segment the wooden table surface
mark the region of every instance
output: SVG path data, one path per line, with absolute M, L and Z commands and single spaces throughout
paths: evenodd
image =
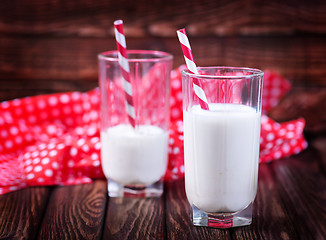
M 321 137 L 309 144 L 308 149 L 298 155 L 268 163 L 260 164 L 259 173 L 258 191 L 254 205 L 252 225 L 230 229 L 216 229 L 204 227 L 196 227 L 192 225 L 190 207 L 185 196 L 184 179 L 165 183 L 164 195 L 160 198 L 109 198 L 107 194 L 106 180 L 96 180 L 91 184 L 51 187 L 32 187 L 0 196 L 0 239 L 7 239 L 326 239 L 326 174 L 325 167 L 326 153 L 324 147 L 326 142 L 326 138 Z

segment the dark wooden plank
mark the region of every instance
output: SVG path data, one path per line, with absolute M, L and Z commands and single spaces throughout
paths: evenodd
M 230 37 L 226 38 L 208 37 L 206 38 L 191 38 L 191 43 L 196 61 L 198 66 L 213 65 L 246 66 L 264 69 L 268 68 L 278 71 L 293 82 L 308 85 L 326 85 L 325 71 L 326 67 L 326 61 L 324 57 L 326 53 L 325 39 L 313 37 L 275 37 L 271 38 L 257 37 Z M 73 80 L 81 82 L 97 81 L 97 54 L 103 51 L 116 49 L 114 38 L 98 39 L 66 38 L 31 38 L 27 40 L 23 38 L 9 38 L 0 38 L 0 43 L 3 47 L 0 56 L 0 73 L 0 79 L 4 88 L 13 79 L 22 80 L 26 79 L 53 80 Z M 128 48 L 133 49 L 147 49 L 167 51 L 174 55 L 174 67 L 185 63 L 177 38 L 128 38 Z
M 64 81 L 74 80 L 76 87 L 91 82 L 97 82 L 98 70 L 97 59 L 97 55 L 101 52 L 109 50 L 116 50 L 116 43 L 113 37 L 106 39 L 63 38 L 31 38 L 27 39 L 23 38 L 0 38 L 0 43 L 2 50 L 7 49 L 6 52 L 1 51 L 0 56 L 0 80 L 1 88 L 7 89 L 13 87 L 13 88 L 26 87 L 30 89 L 35 89 L 39 88 L 30 82 L 24 82 L 24 80 L 32 80 L 44 87 L 47 84 L 52 81 L 48 88 L 56 89 L 61 87 Z M 153 39 L 130 39 L 127 46 L 131 49 L 137 49 L 168 50 L 165 42 L 162 40 L 153 41 Z M 21 85 L 16 85 L 17 82 L 11 83 L 12 80 L 20 81 Z M 174 43 L 176 49 L 180 50 L 180 46 Z M 178 43 L 175 37 L 174 42 Z
M 104 228 L 103 239 L 165 239 L 165 223 L 164 204 L 163 197 L 157 198 L 146 198 L 119 197 L 115 198 L 109 198 L 106 220 Z
M 284 205 L 287 209 L 287 217 L 292 223 L 301 239 L 326 239 L 326 187 L 326 176 L 321 172 L 318 157 L 315 151 L 309 150 L 297 156 L 282 160 L 276 161 L 272 164 L 273 172 L 279 185 L 278 191 L 281 196 Z
M 280 122 L 287 121 L 301 117 L 303 117 L 306 121 L 305 131 L 311 134 L 326 134 L 326 113 L 325 109 L 326 97 L 326 87 L 312 88 L 304 88 L 294 88 L 290 93 L 285 96 L 282 100 L 275 108 L 270 111 L 269 116 L 276 120 Z
M 20 190 L 0 196 L 0 239 L 34 239 L 36 236 L 44 214 L 47 204 L 48 198 L 50 193 L 50 189 L 45 187 L 32 187 Z
M 313 138 L 310 143 L 313 148 L 316 149 L 318 155 L 320 160 L 320 168 L 325 177 L 326 177 L 326 136 L 325 134 L 317 137 L 315 137 Z
M 0 80 L 0 101 L 10 100 L 16 98 L 22 98 L 28 96 L 32 96 L 62 92 L 79 91 L 85 92 L 93 89 L 99 86 L 97 80 L 91 81 L 77 81 L 69 79 L 67 80 L 49 80 L 41 79 L 43 80 L 36 79 L 32 80 L 12 79 L 11 80 L 7 79 L 8 80 Z
M 125 20 L 125 31 L 131 36 L 175 36 L 175 29 L 186 26 L 190 34 L 200 36 L 206 36 L 217 35 L 221 36 L 240 35 L 278 35 L 282 34 L 291 35 L 297 33 L 326 33 L 326 18 L 325 14 L 326 5 L 325 1 L 278 1 L 258 0 L 216 1 L 204 0 L 200 1 L 192 0 L 185 2 L 181 0 L 155 0 L 148 5 L 148 1 L 132 1 L 128 0 L 112 1 L 95 1 L 88 0 L 69 2 L 50 0 L 46 2 L 39 0 L 31 0 L 27 2 L 22 0 L 14 1 L 4 0 L 0 9 L 0 32 L 11 34 L 24 34 L 29 35 L 34 34 L 60 36 L 68 36 L 75 35 L 91 37 L 112 35 L 112 23 L 114 19 L 121 18 Z
M 97 85 L 98 68 L 97 63 L 97 54 L 102 51 L 116 48 L 114 38 L 102 39 L 62 38 L 57 39 L 47 38 L 22 38 L 0 37 L 0 44 L 2 48 L 0 55 L 0 101 L 24 96 L 24 91 L 26 95 L 33 95 L 41 93 L 76 90 L 88 90 Z M 326 86 L 326 59 L 321 56 L 326 56 L 325 38 L 311 37 L 276 37 L 272 38 L 256 37 L 231 37 L 225 38 L 210 37 L 206 38 L 191 38 L 194 55 L 198 66 L 217 65 L 242 66 L 255 67 L 263 69 L 273 69 L 286 77 L 296 85 L 314 86 L 312 85 Z M 184 64 L 184 59 L 177 38 L 134 38 L 128 39 L 128 46 L 132 49 L 150 49 L 167 51 L 174 55 L 174 67 Z
M 249 226 L 232 229 L 231 234 L 233 239 L 298 239 L 299 237 L 294 226 L 293 222 L 289 221 L 288 213 L 287 207 L 283 203 L 280 195 L 278 191 L 278 184 L 272 171 L 270 164 L 261 164 L 259 167 L 259 178 L 257 195 L 253 207 L 253 220 L 251 225 Z
M 191 208 L 186 198 L 184 184 L 184 179 L 172 182 L 167 182 L 165 185 L 166 227 L 167 227 L 167 239 L 172 239 L 176 240 L 183 239 L 230 239 L 230 235 L 228 230 L 224 229 L 217 229 L 205 227 L 196 227 L 192 224 L 191 213 Z
M 85 184 L 70 186 L 58 187 L 53 190 L 41 228 L 38 238 L 41 239 L 100 239 L 102 232 L 102 226 L 103 226 L 105 210 L 107 201 L 106 181 L 102 180 L 97 180 L 90 184 Z

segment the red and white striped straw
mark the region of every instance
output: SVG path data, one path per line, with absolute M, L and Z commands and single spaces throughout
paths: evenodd
M 129 65 L 127 57 L 127 51 L 126 42 L 123 30 L 123 21 L 121 20 L 116 20 L 115 22 L 114 20 L 116 44 L 118 50 L 118 54 L 120 69 L 123 79 L 123 85 L 126 97 L 126 107 L 129 120 L 130 124 L 134 127 L 135 127 L 135 110 L 133 102 L 133 94 L 132 87 L 130 79 L 130 74 Z
M 187 67 L 190 72 L 194 74 L 198 74 L 198 72 L 192 53 L 190 45 L 185 29 L 181 29 L 177 31 L 177 33 L 181 46 L 184 56 Z M 198 79 L 194 77 L 193 82 L 194 91 L 198 98 L 199 98 L 199 102 L 202 109 L 209 110 L 208 102 L 205 94 Z

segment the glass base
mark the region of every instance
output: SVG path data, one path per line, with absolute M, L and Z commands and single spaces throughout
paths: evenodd
M 163 193 L 163 183 L 161 180 L 152 184 L 144 186 L 134 185 L 125 185 L 125 186 L 118 183 L 113 180 L 109 179 L 108 182 L 108 195 L 111 197 L 134 197 L 138 198 L 151 197 L 160 197 Z
M 252 221 L 252 202 L 249 206 L 242 210 L 238 212 L 232 213 L 221 213 L 213 214 L 204 212 L 197 208 L 196 206 L 192 205 L 193 213 L 193 225 L 198 226 L 203 226 L 217 228 L 228 228 L 242 226 L 250 225 Z

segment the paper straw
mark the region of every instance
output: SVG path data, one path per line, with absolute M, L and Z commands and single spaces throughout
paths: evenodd
M 198 71 L 195 63 L 194 60 L 190 45 L 185 29 L 181 29 L 177 31 L 177 33 L 185 59 L 186 65 L 190 73 L 197 74 L 198 74 Z M 198 79 L 194 77 L 193 82 L 194 91 L 198 98 L 199 98 L 199 102 L 202 109 L 209 110 L 208 102 L 205 94 Z
M 123 31 L 123 21 L 121 20 L 116 20 L 115 22 L 114 20 L 116 44 L 118 50 L 118 54 L 120 69 L 123 79 L 123 85 L 126 97 L 126 107 L 129 120 L 130 124 L 134 127 L 135 127 L 135 110 L 133 102 L 133 95 L 132 86 L 130 80 L 130 74 L 129 65 L 127 57 L 127 49 L 125 37 Z

